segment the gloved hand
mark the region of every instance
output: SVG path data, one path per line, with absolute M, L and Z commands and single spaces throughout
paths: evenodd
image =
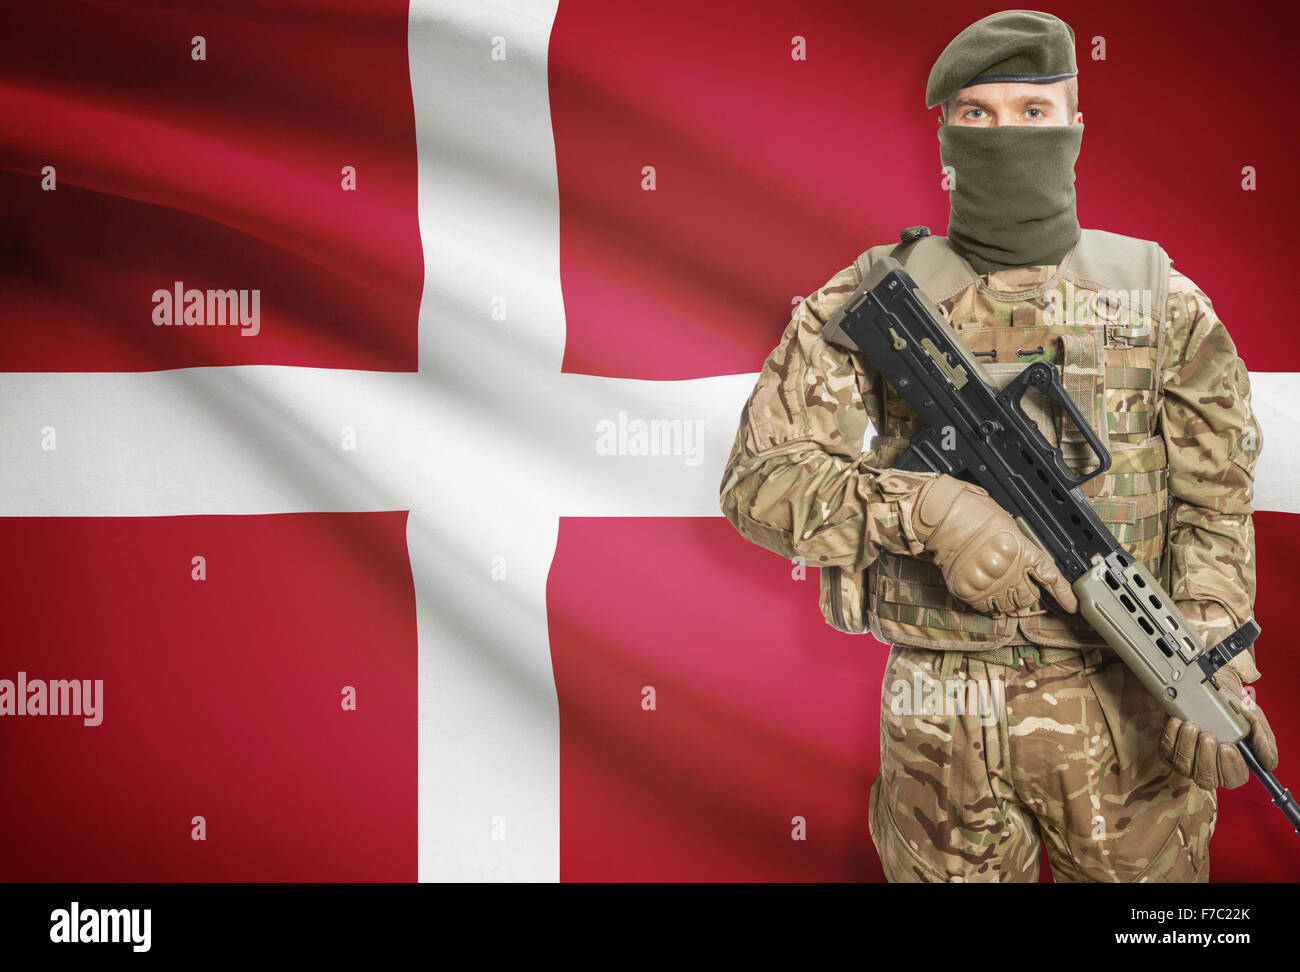
M 1159 744 L 1159 753 L 1179 773 L 1190 778 L 1204 789 L 1214 789 L 1218 787 L 1236 788 L 1247 782 L 1251 775 L 1243 757 L 1233 744 L 1220 742 L 1212 733 L 1201 731 L 1196 723 L 1169 716 Z M 1261 709 L 1245 692 L 1239 675 L 1232 667 L 1223 667 L 1214 675 L 1231 705 L 1247 719 L 1252 729 L 1248 738 L 1262 766 L 1269 771 L 1276 769 L 1278 758 L 1276 739 Z
M 1049 591 L 1062 608 L 1071 613 L 1078 611 L 1077 598 L 1050 558 L 1019 529 L 1012 517 L 997 504 L 984 489 L 947 475 L 940 475 L 919 490 L 911 522 L 917 538 L 933 553 L 950 592 L 983 614 L 1025 616 L 1042 613 L 1040 587 Z

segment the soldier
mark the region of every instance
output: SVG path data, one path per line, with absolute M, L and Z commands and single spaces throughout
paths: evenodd
M 881 255 L 899 258 L 999 386 L 1039 359 L 1059 365 L 1068 392 L 1113 454 L 1112 468 L 1081 487 L 1095 511 L 1127 549 L 1153 571 L 1210 645 L 1251 617 L 1255 590 L 1253 477 L 1263 439 L 1251 408 L 1248 372 L 1207 297 L 1154 243 L 1078 226 L 1073 183 L 1082 134 L 1072 29 L 1050 14 L 1019 10 L 993 14 L 962 31 L 936 60 L 926 89 L 926 108 L 940 107 L 939 149 L 951 192 L 947 238 L 913 227 L 898 246 L 873 246 L 799 305 L 746 404 L 721 486 L 721 510 L 746 539 L 821 568 L 821 610 L 834 627 L 891 643 L 882 697 L 881 769 L 870 793 L 870 829 L 890 881 L 1035 881 L 1043 841 L 1056 879 L 1064 881 L 1206 881 L 1218 786 L 1239 787 L 1250 775 L 1237 749 L 1170 716 L 1079 614 L 1072 590 L 1051 561 L 982 489 L 948 476 L 891 468 L 920 426 L 919 418 L 863 357 L 822 340 L 821 329 Z M 1251 648 L 1220 671 L 1221 685 L 1252 726 L 1250 740 L 1266 769 L 1277 766 L 1276 744 L 1266 719 L 1241 686 L 1259 677 Z M 1088 471 L 1083 436 L 1044 401 L 1033 417 L 1078 473 Z M 920 712 L 899 686 L 938 685 Z M 964 692 L 996 706 L 954 705 Z M 862 453 L 868 422 L 877 433 Z

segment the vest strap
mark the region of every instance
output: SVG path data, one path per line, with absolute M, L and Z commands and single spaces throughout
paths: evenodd
M 1124 306 L 1130 306 L 1162 323 L 1164 319 L 1171 262 L 1159 244 L 1106 231 L 1084 228 L 1074 248 L 1062 259 L 1061 276 L 1084 288 L 1109 292 Z M 948 299 L 979 280 L 981 276 L 954 250 L 946 237 L 932 235 L 926 226 L 906 228 L 889 254 L 904 264 L 909 274 L 924 293 L 937 303 Z M 859 279 L 863 276 L 866 252 L 858 258 Z
M 921 239 L 932 235 L 930 229 L 922 224 L 917 226 L 909 227 L 900 232 L 900 243 L 894 247 L 889 255 L 900 263 L 906 265 L 908 255 Z
M 1071 254 L 1065 258 L 1067 277 L 1080 286 L 1088 289 L 1108 291 L 1118 297 L 1121 303 L 1159 322 L 1164 320 L 1171 262 L 1158 243 L 1099 230 L 1085 229 Z

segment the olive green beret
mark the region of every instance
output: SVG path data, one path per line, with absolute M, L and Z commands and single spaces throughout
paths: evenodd
M 934 108 L 962 88 L 981 83 L 1006 82 L 1050 83 L 1077 76 L 1074 46 L 1074 32 L 1065 22 L 1050 14 L 1027 10 L 1009 10 L 996 13 L 969 25 L 951 41 L 934 64 L 927 83 L 926 108 Z

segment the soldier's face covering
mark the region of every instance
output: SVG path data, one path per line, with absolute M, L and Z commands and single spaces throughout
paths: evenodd
M 1074 166 L 1080 151 L 1083 125 L 1062 125 L 941 126 L 938 132 L 942 165 L 951 168 L 949 240 L 971 264 L 981 274 L 1012 267 L 1057 264 L 1080 237 L 1075 205 Z

